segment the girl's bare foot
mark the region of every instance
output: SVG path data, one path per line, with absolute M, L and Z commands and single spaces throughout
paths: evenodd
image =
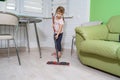
M 61 58 L 62 54 L 61 52 L 58 52 L 58 57 Z
M 51 55 L 56 57 L 57 59 L 57 53 L 55 52 L 51 54 Z M 61 52 L 58 52 L 58 58 L 61 58 L 62 54 Z
M 56 52 L 54 52 L 50 55 L 55 56 L 56 56 Z

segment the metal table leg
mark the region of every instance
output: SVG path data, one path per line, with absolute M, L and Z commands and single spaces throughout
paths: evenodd
M 27 25 L 25 26 L 26 28 L 26 32 L 27 42 L 28 52 L 30 52 L 29 40 L 28 29 L 29 22 L 25 24 Z
M 41 57 L 41 51 L 39 39 L 37 29 L 36 23 L 34 22 L 35 31 L 36 33 L 37 43 L 40 55 L 40 59 Z

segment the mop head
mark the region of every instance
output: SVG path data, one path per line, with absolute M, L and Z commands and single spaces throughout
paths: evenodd
M 48 61 L 47 64 L 54 65 L 68 65 L 68 67 L 70 63 L 66 62 L 60 62 L 52 61 Z

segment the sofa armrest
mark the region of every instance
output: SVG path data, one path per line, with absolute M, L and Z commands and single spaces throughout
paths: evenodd
M 91 39 L 96 40 L 100 39 L 103 40 L 107 40 L 108 30 L 106 26 L 107 25 L 99 25 L 95 26 L 85 26 L 83 27 L 79 26 L 81 27 L 76 27 L 75 30 L 76 34 L 80 35 L 84 40 Z

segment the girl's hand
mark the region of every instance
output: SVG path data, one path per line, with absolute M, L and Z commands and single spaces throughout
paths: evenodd
M 58 35 L 57 36 L 56 34 L 55 39 L 58 39 Z

